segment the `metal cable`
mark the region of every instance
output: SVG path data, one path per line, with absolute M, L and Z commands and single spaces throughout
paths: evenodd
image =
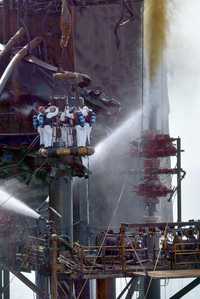
M 130 241 L 132 249 L 133 249 L 136 257 L 139 263 L 143 269 L 144 273 L 146 273 L 146 269 L 143 264 L 140 258 L 137 253 L 137 252 L 134 247 L 131 241 L 131 240 L 128 235 L 125 234 L 129 241 Z
M 101 251 L 107 236 L 108 232 L 109 231 L 113 220 L 118 210 L 120 202 L 121 202 L 122 197 L 124 193 L 127 180 L 127 177 L 122 185 L 122 186 L 117 202 L 116 206 L 113 212 L 111 219 L 109 223 L 106 231 L 102 242 L 97 253 L 97 255 L 94 262 L 94 265 L 92 265 L 89 271 L 91 272 L 93 269 L 96 263 L 97 259 L 100 255 Z M 89 279 L 88 277 L 83 284 L 81 289 L 76 299 L 80 299 L 80 297 Z
M 31 182 L 31 180 L 37 173 L 38 172 L 39 172 L 42 167 L 47 163 L 48 159 L 48 157 L 41 163 L 40 167 L 39 167 L 36 169 L 35 170 L 31 176 L 30 180 Z
M 162 247 L 160 246 L 158 254 L 156 260 L 153 270 L 153 272 L 155 272 L 157 267 L 160 256 L 162 249 Z M 148 294 L 151 284 L 153 278 L 151 277 L 147 288 L 146 292 L 144 296 L 144 299 L 146 299 L 148 295 Z M 165 236 L 166 234 L 167 229 L 168 227 L 168 223 L 170 222 L 167 222 L 165 227 L 164 234 Z
M 160 247 L 159 250 L 156 260 L 154 267 L 153 272 L 155 272 L 157 267 L 160 256 L 162 249 L 162 247 Z M 150 288 L 151 284 L 153 278 L 151 277 L 148 285 L 147 290 L 145 294 L 144 299 L 146 299 Z M 169 221 L 167 221 L 164 232 L 164 236 L 166 236 L 167 229 L 168 227 Z M 171 203 L 174 204 L 174 203 L 175 202 Z

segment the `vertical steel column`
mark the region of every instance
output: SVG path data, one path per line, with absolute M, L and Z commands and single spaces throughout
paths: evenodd
M 78 203 L 79 215 L 79 220 L 78 218 L 79 224 L 79 229 L 76 237 L 80 244 L 87 246 L 90 242 L 89 231 L 90 216 L 89 213 L 90 209 L 89 204 L 89 189 L 88 180 L 83 178 L 79 180 L 77 177 L 76 186 L 76 199 Z M 85 280 L 80 279 L 75 283 L 76 291 L 77 296 L 79 294 L 81 290 L 83 285 L 85 285 L 80 297 L 80 299 L 92 299 L 90 296 L 90 283 L 89 281 L 85 282 Z
M 10 34 L 10 9 L 9 11 L 10 1 L 8 0 L 4 0 L 3 3 L 3 16 L 2 21 L 3 19 L 2 23 L 3 31 L 3 41 L 4 43 L 8 41 Z
M 55 234 L 54 233 L 51 237 L 51 299 L 58 299 L 58 283 L 57 270 L 57 266 L 58 242 L 58 236 Z
M 2 273 L 3 275 L 3 270 L 0 266 L 0 291 L 1 289 L 0 294 L 0 299 L 3 299 L 3 292 L 2 294 L 3 286 L 3 279 L 2 281 L 3 276 Z
M 96 298 L 99 299 L 112 299 L 116 298 L 116 284 L 114 279 L 98 279 L 97 282 L 97 294 Z
M 17 28 L 20 28 L 21 18 L 23 8 L 23 4 L 22 1 L 17 1 Z
M 68 176 L 70 177 L 60 178 L 60 192 L 59 196 L 61 200 L 61 205 L 59 210 L 58 208 L 58 212 L 62 215 L 61 224 L 61 234 L 67 235 L 65 234 L 67 234 L 70 240 L 71 244 L 73 244 L 73 181 L 72 177 Z
M 38 270 L 35 274 L 35 282 L 38 288 L 42 290 L 44 290 L 48 293 L 47 294 L 49 293 L 48 289 L 49 291 L 49 277 L 48 277 L 43 273 L 39 271 Z M 37 293 L 36 298 L 39 299 L 44 299 L 39 295 Z
M 0 268 L 0 299 L 10 299 L 10 275 L 9 271 L 5 270 L 2 268 Z
M 145 296 L 146 294 L 145 299 L 159 299 L 161 298 L 160 289 L 160 280 L 158 279 L 152 279 L 152 280 L 148 277 L 144 279 L 144 290 L 145 290 L 144 294 Z
M 177 221 L 180 222 L 182 221 L 182 206 L 181 189 L 181 140 L 179 136 L 177 139 Z
M 55 230 L 58 234 L 67 235 L 70 239 L 72 244 L 73 240 L 73 189 L 72 178 L 70 177 L 60 177 L 53 179 L 53 180 L 50 185 L 49 198 L 49 207 L 51 207 L 57 211 L 61 216 L 63 218 L 59 218 L 53 211 L 50 211 L 50 220 L 54 221 L 55 226 Z
M 159 299 L 161 298 L 160 289 L 160 280 L 158 279 L 150 279 L 149 277 L 145 277 L 144 280 L 144 293 L 145 299 L 150 299 L 154 298 L 155 299 Z M 149 258 L 152 259 L 153 263 L 155 263 L 156 262 L 157 254 L 159 250 L 159 244 L 158 240 L 156 236 L 151 236 L 149 235 L 147 239 L 147 243 L 148 253 Z
M 59 235 L 67 235 L 69 238 L 71 243 L 73 243 L 73 184 L 71 176 L 66 177 L 58 177 L 54 178 L 50 184 L 49 189 L 49 207 L 51 207 L 57 212 L 61 215 L 61 218 L 52 210 L 49 211 L 49 218 L 53 223 L 53 232 Z M 54 284 L 57 284 L 56 269 L 55 270 L 56 265 L 55 260 L 56 249 L 55 247 L 56 245 L 53 239 L 52 243 L 53 247 L 52 264 L 53 274 L 51 278 L 51 289 L 52 297 L 56 299 L 59 295 L 59 299 L 66 298 L 62 296 L 64 295 L 59 293 L 57 295 L 56 291 L 59 287 Z M 37 285 L 40 286 L 45 278 L 41 273 L 37 273 L 39 274 L 37 281 Z M 72 293 L 73 291 L 73 285 L 71 281 L 67 281 L 68 286 Z M 48 284 L 44 287 L 47 288 L 46 292 L 48 293 Z M 72 298 L 72 294 L 70 293 L 68 299 Z M 39 299 L 44 299 L 42 298 L 36 298 Z M 62 281 L 59 282 L 62 284 Z
M 89 219 L 89 205 L 88 186 L 88 180 L 84 179 L 80 179 L 77 188 L 78 186 L 78 190 L 79 210 L 80 232 L 79 239 L 80 243 L 87 246 L 88 244 L 89 246 L 89 239 L 88 228 L 90 220 Z
M 3 299 L 10 299 L 10 275 L 9 271 L 5 270 L 3 270 L 3 284 L 4 288 Z

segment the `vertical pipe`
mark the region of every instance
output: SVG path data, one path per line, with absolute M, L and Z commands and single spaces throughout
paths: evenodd
M 125 272 L 126 270 L 125 252 L 125 228 L 123 224 L 122 224 L 120 228 L 120 251 L 121 259 L 122 267 L 122 271 Z
M 159 299 L 161 298 L 160 289 L 160 280 L 158 279 L 152 279 L 148 277 L 145 277 L 144 280 L 144 293 L 145 299 L 153 299 L 151 298 Z M 158 239 L 155 235 L 151 236 L 150 233 L 147 238 L 148 257 L 155 263 L 157 255 L 157 253 L 159 250 L 159 243 Z
M 62 217 L 63 218 L 60 218 L 51 211 L 50 212 L 50 218 L 54 223 L 55 231 L 60 234 L 64 235 L 68 235 L 69 239 L 70 237 L 70 242 L 73 243 L 73 189 L 72 178 L 70 177 L 57 177 L 59 178 L 54 178 L 50 185 L 49 196 L 50 200 L 49 202 L 49 206 L 56 210 Z
M 42 290 L 46 290 L 45 291 L 48 297 L 49 295 L 49 277 L 44 275 L 44 273 L 39 271 L 38 270 L 35 274 L 35 281 L 38 288 Z M 38 295 L 37 293 L 36 298 L 39 299 L 43 299 L 43 295 Z
M 144 288 L 145 292 L 144 290 L 145 299 L 159 299 L 161 298 L 160 289 L 160 279 L 152 279 L 148 277 L 147 276 L 144 280 Z M 150 288 L 149 286 L 150 284 Z M 148 289 L 148 293 L 147 291 Z
M 177 139 L 177 221 L 180 222 L 182 221 L 182 206 L 181 189 L 181 140 L 179 136 Z
M 3 281 L 2 279 L 3 277 L 2 278 L 3 270 L 0 266 L 0 288 L 2 291 L 3 287 Z M 2 292 L 0 292 L 0 299 L 4 299 L 1 297 L 3 296 Z
M 67 234 L 70 240 L 71 244 L 73 244 L 73 179 L 69 176 L 70 177 L 60 178 L 60 188 L 61 188 L 59 197 L 62 197 L 61 204 L 60 208 L 58 210 L 61 215 L 62 215 L 61 226 L 61 234 Z
M 10 299 L 10 275 L 9 271 L 5 270 L 3 272 L 3 283 L 5 290 L 4 288 L 4 293 L 3 298 L 6 299 Z
M 57 263 L 58 243 L 58 236 L 55 234 L 54 233 L 51 237 L 51 299 L 58 299 L 58 286 L 57 269 Z
M 89 193 L 89 179 L 87 179 L 86 182 L 86 203 L 87 217 L 86 216 L 87 220 L 87 226 L 89 230 L 90 220 L 90 208 Z M 88 230 L 87 232 L 88 236 L 87 240 L 88 238 L 88 245 L 90 245 L 90 237 L 88 233 Z M 89 157 L 88 158 L 89 160 Z M 88 167 L 89 169 L 89 166 Z
M 56 210 L 60 214 L 62 218 L 60 218 L 54 213 L 50 210 L 50 220 L 54 222 L 54 230 L 57 234 L 66 235 L 69 237 L 71 245 L 73 242 L 73 185 L 71 175 L 66 177 L 57 177 L 53 179 L 50 185 L 49 194 L 49 206 Z M 69 298 L 72 298 L 73 288 L 73 282 L 70 280 L 68 280 L 67 283 L 70 291 Z M 52 270 L 54 271 L 52 277 L 51 284 L 55 282 L 56 280 L 55 268 L 53 266 Z M 65 298 L 63 294 L 59 293 L 59 299 Z M 51 288 L 51 293 L 52 291 L 55 297 L 55 289 Z M 62 285 L 62 280 L 58 282 Z M 55 258 L 54 254 L 52 258 Z
M 78 202 L 79 210 L 79 220 L 80 224 L 79 227 L 79 231 L 77 235 L 78 241 L 83 245 L 88 246 L 89 244 L 89 236 L 88 232 L 89 218 L 89 199 L 88 180 L 84 179 L 77 179 L 76 190 L 77 194 L 76 194 Z M 85 280 L 79 279 L 76 283 L 76 293 L 79 294 L 81 289 L 84 284 L 85 286 L 83 291 L 81 294 L 80 299 L 90 299 L 90 283 L 89 281 L 85 282 Z
M 9 39 L 10 33 L 10 15 L 9 4 L 9 0 L 4 0 L 3 3 L 3 27 L 2 25 L 3 29 L 3 38 L 4 44 Z
M 116 298 L 116 292 L 115 287 L 116 287 L 114 279 L 98 279 L 97 282 L 97 294 L 96 298 L 99 299 L 111 299 Z
M 22 1 L 17 1 L 17 28 L 20 28 L 21 19 L 22 7 Z

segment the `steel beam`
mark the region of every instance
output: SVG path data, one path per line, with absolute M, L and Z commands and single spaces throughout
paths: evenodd
M 10 278 L 9 271 L 4 269 L 1 266 L 0 269 L 0 299 L 10 299 Z
M 39 289 L 36 285 L 20 272 L 17 271 L 3 264 L 1 264 L 1 266 L 5 271 L 9 271 L 14 275 L 23 283 L 28 287 L 35 293 L 39 295 L 43 298 L 45 298 L 45 292 L 44 294 L 43 290 Z
M 25 32 L 24 28 L 21 27 L 15 34 L 15 35 L 11 37 L 5 46 L 0 54 L 0 60 L 6 56 L 9 52 L 10 51 L 11 51 L 13 46 L 15 46 L 20 39 L 24 36 Z
M 126 299 L 132 299 L 133 296 L 136 288 L 137 282 L 138 281 L 137 278 L 135 278 L 132 283 L 125 298 Z
M 119 0 L 76 0 L 71 3 L 72 6 L 77 6 L 84 7 L 88 6 L 103 5 L 120 5 L 121 3 L 121 1 Z M 132 0 L 129 2 L 136 3 L 140 3 L 144 0 Z
M 200 284 L 200 277 L 198 277 L 182 289 L 176 293 L 176 294 L 169 298 L 172 299 L 177 299 L 181 298 L 191 291 L 193 289 Z
M 167 225 L 170 228 L 172 228 L 180 226 L 200 226 L 200 221 L 188 221 L 186 222 L 179 222 L 181 223 L 174 222 L 167 223 L 165 222 L 144 223 L 136 223 L 132 224 L 126 223 L 121 223 L 121 225 L 123 225 L 127 228 L 143 228 L 147 227 L 156 228 L 154 227 L 161 228 L 165 228 Z
M 4 270 L 3 273 L 3 287 L 4 285 L 3 290 L 3 299 L 10 299 L 10 274 L 8 270 Z
M 125 287 L 118 296 L 117 299 L 121 299 L 122 297 L 132 284 L 136 285 L 135 284 L 134 282 L 136 281 L 136 278 L 134 277 L 132 278 L 131 278 L 127 285 Z

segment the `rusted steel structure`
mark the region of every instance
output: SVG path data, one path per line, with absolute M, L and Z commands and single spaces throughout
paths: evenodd
M 128 223 L 121 224 L 119 232 L 104 232 L 99 239 L 104 240 L 95 246 L 84 246 L 77 243 L 71 244 L 60 236 L 56 234 L 48 233 L 48 242 L 29 236 L 29 241 L 26 245 L 27 249 L 19 258 L 18 264 L 19 270 L 34 269 L 35 261 L 40 258 L 40 269 L 48 273 L 52 273 L 51 280 L 51 290 L 52 298 L 62 298 L 64 292 L 67 297 L 69 294 L 69 289 L 64 291 L 60 282 L 60 279 L 64 281 L 76 280 L 80 277 L 86 281 L 89 279 L 98 279 L 99 287 L 103 287 L 102 292 L 97 293 L 98 298 L 106 298 L 111 290 L 109 285 L 105 279 L 128 277 L 135 279 L 141 277 L 153 279 L 160 278 L 181 278 L 198 277 L 200 274 L 200 222 L 192 220 L 187 222 L 171 223 L 127 224 Z M 25 282 L 38 294 L 46 291 L 29 284 L 28 280 Z M 48 260 L 45 252 L 49 247 L 49 243 L 51 251 Z M 79 289 L 77 296 L 81 296 L 83 290 Z M 125 291 L 131 286 L 128 283 Z M 135 289 L 133 288 L 131 292 L 133 294 Z M 10 270 L 14 271 L 11 265 Z M 156 245 L 159 241 L 159 246 Z

